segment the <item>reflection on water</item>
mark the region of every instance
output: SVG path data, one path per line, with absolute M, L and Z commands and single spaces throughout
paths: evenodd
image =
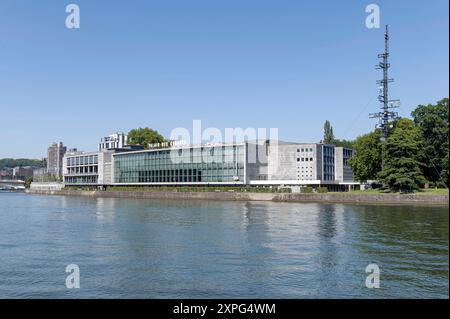
M 100 223 L 101 221 L 106 222 L 114 222 L 115 208 L 117 200 L 114 198 L 107 198 L 109 199 L 101 198 L 97 198 L 96 201 L 96 205 L 97 209 L 96 214 L 97 219 Z
M 126 298 L 275 298 L 448 298 L 448 208 L 403 206 L 372 206 L 254 202 L 233 202 L 142 200 L 103 198 L 45 196 L 9 193 L 1 193 L 0 201 L 0 297 L 103 298 L 113 297 Z M 74 291 L 65 289 L 65 266 L 71 263 L 79 264 L 81 272 L 81 289 Z M 367 289 L 365 285 L 365 267 L 371 263 L 377 263 L 381 270 L 381 289 Z

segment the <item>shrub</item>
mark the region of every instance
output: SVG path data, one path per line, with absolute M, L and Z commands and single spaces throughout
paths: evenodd
M 328 192 L 327 187 L 318 187 L 317 190 L 318 193 L 326 193 Z
M 312 193 L 313 191 L 312 187 L 302 187 L 301 189 L 300 187 L 301 193 Z

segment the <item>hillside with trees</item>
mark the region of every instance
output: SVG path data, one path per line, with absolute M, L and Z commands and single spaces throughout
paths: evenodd
M 21 167 L 28 167 L 26 166 L 35 167 L 44 167 L 44 161 L 35 159 L 21 159 L 3 158 L 5 159 L 0 159 L 0 169 L 10 168 Z

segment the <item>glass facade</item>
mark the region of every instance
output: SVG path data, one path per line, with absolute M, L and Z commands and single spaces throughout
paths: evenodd
M 353 151 L 352 149 L 348 149 L 344 148 L 343 151 L 343 163 L 344 167 L 350 167 L 348 160 L 353 157 Z
M 332 146 L 324 145 L 323 150 L 323 180 L 326 181 L 334 181 L 335 179 L 335 168 L 334 163 L 335 151 L 334 146 Z
M 114 155 L 114 183 L 132 184 L 145 183 L 233 183 L 244 182 L 245 147 L 242 143 L 237 145 L 211 146 L 158 150 L 152 150 L 143 152 L 125 153 L 119 153 Z

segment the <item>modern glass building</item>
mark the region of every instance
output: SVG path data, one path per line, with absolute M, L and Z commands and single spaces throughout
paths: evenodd
M 225 144 L 223 145 L 208 145 L 149 150 L 133 152 L 119 153 L 113 155 L 114 170 L 114 184 L 138 185 L 179 184 L 241 184 L 245 183 L 245 168 L 246 159 L 245 144 Z

